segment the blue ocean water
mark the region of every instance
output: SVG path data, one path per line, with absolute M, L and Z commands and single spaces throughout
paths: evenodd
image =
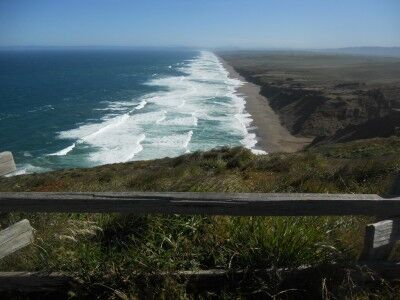
M 104 164 L 175 156 L 198 150 L 206 150 L 220 146 L 243 145 L 251 149 L 256 143 L 255 134 L 250 132 L 251 117 L 245 111 L 244 97 L 236 92 L 242 82 L 231 78 L 214 53 L 203 51 L 154 50 L 150 51 L 128 50 L 68 50 L 28 51 L 0 51 L 0 151 L 12 151 L 16 160 L 19 174 L 75 167 L 87 167 Z

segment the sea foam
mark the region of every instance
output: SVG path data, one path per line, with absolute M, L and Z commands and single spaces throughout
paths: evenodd
M 48 156 L 62 156 L 66 155 L 74 149 L 76 145 L 76 143 L 73 143 L 73 144 L 59 151 L 54 153 L 48 154 Z
M 254 148 L 257 142 L 256 136 L 251 130 L 252 117 L 245 111 L 245 100 L 236 90 L 243 84 L 240 80 L 231 78 L 215 54 L 203 50 L 199 55 L 192 59 L 175 64 L 174 69 L 181 74 L 175 76 L 159 73 L 153 74 L 145 84 L 156 90 L 131 101 L 111 101 L 106 103 L 107 107 L 101 109 L 105 113 L 100 122 L 83 124 L 73 129 L 65 131 L 59 133 L 59 138 L 71 140 L 71 146 L 51 154 L 53 156 L 69 156 L 73 149 L 85 146 L 90 148 L 90 153 L 83 157 L 88 160 L 94 165 L 113 163 L 135 160 L 150 159 L 180 155 L 191 151 L 206 150 L 216 147 L 242 145 L 250 149 Z

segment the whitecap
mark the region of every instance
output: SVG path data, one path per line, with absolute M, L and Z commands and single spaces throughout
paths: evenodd
M 23 154 L 24 157 L 32 157 L 32 154 L 28 151 L 24 151 Z
M 183 145 L 183 148 L 187 149 L 191 140 L 193 135 L 193 131 L 189 131 L 187 134 L 186 138 Z
M 144 108 L 147 103 L 147 101 L 143 100 L 139 103 L 140 104 L 135 107 L 136 110 L 140 110 L 140 109 Z
M 47 155 L 49 156 L 64 156 L 66 155 L 74 149 L 76 145 L 74 142 L 73 144 L 57 152 L 50 154 Z

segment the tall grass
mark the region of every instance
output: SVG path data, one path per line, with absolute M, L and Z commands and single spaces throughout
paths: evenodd
M 274 267 L 294 267 L 338 262 L 350 264 L 356 260 L 361 248 L 365 225 L 374 219 L 358 217 L 237 217 L 172 216 L 154 215 L 138 216 L 119 214 L 7 214 L 0 217 L 1 228 L 27 217 L 37 232 L 34 244 L 0 261 L 0 270 L 41 270 L 69 272 L 82 279 L 88 290 L 72 292 L 77 297 L 94 295 L 104 297 L 145 297 L 152 295 L 169 298 L 186 298 L 194 295 L 188 294 L 184 284 L 173 277 L 167 277 L 163 283 L 137 282 L 138 274 L 171 273 L 181 270 L 223 269 L 252 271 Z M 0 179 L 0 191 L 175 191 L 272 192 L 314 192 L 377 193 L 384 194 L 391 190 L 400 170 L 400 156 L 392 154 L 400 145 L 400 139 L 395 138 L 380 141 L 377 147 L 375 141 L 320 148 L 292 154 L 275 154 L 255 157 L 250 151 L 241 148 L 212 150 L 208 152 L 188 154 L 177 158 L 103 166 L 90 169 L 78 169 Z M 279 294 L 279 278 L 264 280 L 253 278 L 250 285 L 246 284 L 239 290 L 229 288 L 219 293 L 218 297 L 240 297 L 256 291 L 265 296 Z M 205 297 L 211 295 L 196 293 Z

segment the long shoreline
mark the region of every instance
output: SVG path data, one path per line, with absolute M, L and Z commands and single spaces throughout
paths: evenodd
M 240 80 L 245 83 L 237 90 L 245 99 L 246 103 L 246 111 L 252 116 L 254 129 L 257 137 L 257 143 L 255 148 L 263 150 L 269 153 L 276 152 L 295 152 L 302 149 L 303 147 L 311 142 L 311 138 L 296 137 L 291 134 L 286 128 L 282 126 L 278 116 L 269 105 L 268 99 L 260 94 L 260 87 L 252 83 L 248 82 L 228 63 L 218 55 L 216 55 L 225 68 L 229 73 L 231 78 L 235 78 Z

